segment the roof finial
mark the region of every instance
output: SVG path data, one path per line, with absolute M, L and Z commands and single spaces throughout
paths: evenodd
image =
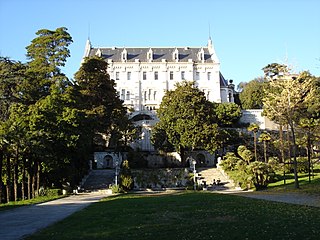
M 88 22 L 88 36 L 87 38 L 90 42 L 90 22 Z

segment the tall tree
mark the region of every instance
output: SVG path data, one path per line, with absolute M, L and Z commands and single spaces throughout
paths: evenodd
M 299 188 L 296 153 L 297 144 L 296 143 L 296 126 L 301 116 L 300 111 L 305 108 L 308 97 L 310 97 L 311 87 L 311 78 L 304 78 L 304 73 L 302 73 L 297 77 L 289 74 L 288 70 L 283 65 L 275 64 L 271 64 L 262 69 L 265 71 L 265 76 L 270 78 L 270 88 L 267 92 L 264 101 L 264 112 L 268 118 L 276 122 L 288 124 L 291 130 L 293 149 L 292 148 L 295 183 L 295 187 Z
M 260 77 L 251 81 L 244 85 L 242 91 L 241 90 L 240 95 L 241 107 L 244 109 L 262 109 L 263 105 L 262 101 L 264 97 L 264 89 L 268 87 L 268 84 L 265 79 L 266 78 Z
M 72 42 L 72 38 L 65 27 L 61 27 L 54 30 L 42 29 L 36 32 L 37 37 L 33 39 L 30 45 L 26 47 L 27 51 L 28 65 L 28 75 L 25 81 L 21 85 L 21 90 L 25 93 L 23 94 L 25 101 L 33 103 L 42 97 L 48 95 L 50 92 L 50 86 L 57 81 L 64 81 L 68 82 L 68 80 L 62 72 L 60 68 L 64 66 L 68 57 L 70 56 L 70 51 L 68 47 Z
M 110 77 L 107 71 L 108 64 L 101 58 L 97 57 L 92 57 L 90 58 L 86 58 L 82 65 L 75 75 L 75 84 L 80 94 L 79 97 L 79 101 L 81 104 L 81 108 L 88 117 L 89 122 L 88 123 L 93 129 L 92 134 L 102 134 L 106 136 L 110 139 L 116 137 L 116 142 L 120 141 L 126 132 L 130 128 L 131 124 L 126 113 L 126 109 L 123 104 L 118 95 L 115 88 L 115 82 Z
M 206 149 L 214 153 L 218 146 L 217 138 L 218 134 L 218 127 L 214 110 L 214 105 L 206 99 L 204 93 L 195 86 L 193 82 L 183 81 L 185 82 L 177 83 L 175 90 L 167 91 L 162 101 L 157 113 L 160 121 L 156 124 L 156 129 L 166 133 L 166 141 L 173 145 L 176 151 L 180 153 L 183 163 L 185 160 L 185 151 L 191 151 L 197 148 Z M 157 133 L 153 132 L 155 137 Z

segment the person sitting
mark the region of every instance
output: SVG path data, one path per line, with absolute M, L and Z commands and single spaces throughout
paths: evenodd
M 220 185 L 221 182 L 220 177 L 217 181 L 217 185 Z

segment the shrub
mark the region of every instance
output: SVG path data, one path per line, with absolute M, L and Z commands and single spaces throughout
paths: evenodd
M 123 193 L 123 189 L 118 185 L 112 185 L 111 188 L 113 194 L 118 193 Z
M 39 196 L 44 196 L 53 197 L 57 196 L 62 195 L 62 193 L 61 189 L 50 189 L 48 188 L 46 189 L 42 187 L 39 190 Z
M 128 159 L 122 162 L 122 167 L 120 175 L 120 184 L 123 190 L 126 191 L 132 190 L 134 185 L 133 180 L 133 179 L 129 165 Z

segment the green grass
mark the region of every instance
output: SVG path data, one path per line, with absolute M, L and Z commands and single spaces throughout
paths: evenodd
M 291 172 L 291 174 L 286 174 L 286 185 L 284 185 L 283 176 L 283 172 L 278 172 L 277 177 L 277 181 L 274 182 L 269 184 L 268 187 L 269 191 L 296 191 L 304 193 L 316 195 L 320 195 L 320 167 L 318 164 L 314 170 L 314 174 L 311 178 L 309 183 L 309 178 L 308 173 L 298 173 L 299 180 L 299 184 L 300 188 L 299 189 L 295 189 L 294 182 L 294 176 Z
M 106 239 L 110 240 L 137 239 L 141 240 L 148 239 L 156 240 L 171 239 L 183 240 L 208 239 L 270 239 L 319 239 L 320 231 L 320 208 L 309 207 L 247 198 L 243 197 L 206 192 L 184 192 L 179 194 L 165 195 L 149 195 L 149 196 L 134 194 L 121 195 L 107 198 L 76 213 L 64 220 L 28 238 L 33 240 L 42 239 Z
M 58 195 L 60 196 L 41 196 L 28 200 L 22 200 L 14 202 L 14 201 L 8 203 L 2 204 L 0 204 L 0 211 L 2 211 L 18 207 L 35 204 L 49 201 L 64 197 L 66 197 L 62 195 Z

